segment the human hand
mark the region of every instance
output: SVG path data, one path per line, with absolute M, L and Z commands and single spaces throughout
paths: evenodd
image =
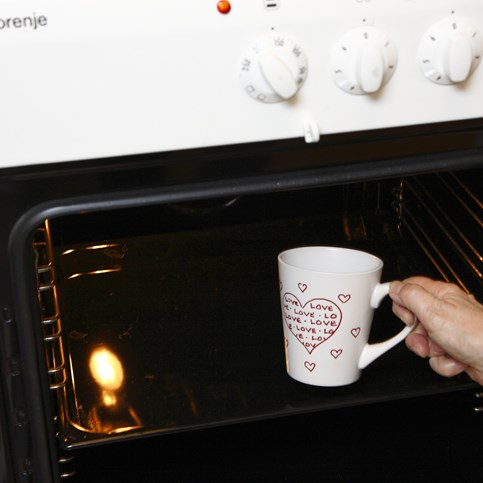
M 473 380 L 483 385 L 483 307 L 473 296 L 466 293 L 456 285 L 432 280 L 424 277 L 414 277 L 401 281 L 391 282 L 389 294 L 393 301 L 393 312 L 405 323 L 409 325 L 413 323 L 415 316 L 419 323 L 414 330 L 406 339 L 407 347 L 421 357 L 429 358 L 430 367 L 440 375 L 450 377 L 465 371 Z

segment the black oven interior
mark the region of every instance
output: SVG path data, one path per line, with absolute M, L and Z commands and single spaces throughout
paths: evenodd
M 167 481 L 256 478 L 297 481 L 325 473 L 328 481 L 359 481 L 359 466 L 375 479 L 401 472 L 403 482 L 418 471 L 422 458 L 437 444 L 439 475 L 446 476 L 460 447 L 466 448 L 459 458 L 467 476 L 481 472 L 481 445 L 473 437 L 480 430 L 482 405 L 473 396 L 483 396 L 476 385 L 463 375 L 450 379 L 441 378 L 401 344 L 365 369 L 360 382 L 334 389 L 306 386 L 288 378 L 285 369 L 276 257 L 283 249 L 309 244 L 345 246 L 370 251 L 384 260 L 383 281 L 419 274 L 451 281 L 480 297 L 482 292 L 481 226 L 482 222 L 481 123 L 471 122 L 328 137 L 320 147 L 306 146 L 295 140 L 255 145 L 97 160 L 7 171 L 0 178 L 1 213 L 4 229 L 0 234 L 0 257 L 7 270 L 0 273 L 2 382 L 0 391 L 6 410 L 0 413 L 0 482 L 109 481 Z M 387 299 L 376 312 L 372 333 L 373 342 L 393 334 L 400 328 Z M 406 455 L 405 465 L 399 464 L 399 454 Z M 386 447 L 396 448 L 388 460 Z
M 343 419 L 365 418 L 363 410 L 353 408 L 373 403 L 367 413 L 380 411 L 383 402 L 457 393 L 475 387 L 464 375 L 448 381 L 432 373 L 426 363 L 413 356 L 401 345 L 366 369 L 360 381 L 348 387 L 324 389 L 301 385 L 285 374 L 281 329 L 276 256 L 283 249 L 303 245 L 347 246 L 372 252 L 384 260 L 384 281 L 420 274 L 457 283 L 471 293 L 482 294 L 482 271 L 481 235 L 482 213 L 481 170 L 463 170 L 321 188 L 255 194 L 160 204 L 148 207 L 77 214 L 47 220 L 36 230 L 33 247 L 36 255 L 43 333 L 61 455 L 88 463 L 76 466 L 78 481 L 95 481 L 89 464 L 107 452 L 116 460 L 125 452 L 173 451 L 177 444 L 192 446 L 196 440 L 201 446 L 214 444 L 204 440 L 251 431 L 284 431 L 273 423 L 255 423 L 285 416 L 292 432 L 314 424 L 326 425 L 333 439 L 341 444 L 340 430 L 323 411 Z M 399 327 L 387 300 L 376 313 L 372 335 L 374 342 L 395 332 Z M 232 434 L 215 427 L 229 424 L 237 426 Z M 163 463 L 156 474 L 173 471 L 170 465 Z M 71 473 L 71 465 L 65 465 L 64 475 Z M 191 438 L 193 429 L 205 429 Z M 243 430 L 235 423 L 250 423 Z M 148 435 L 156 442 L 145 442 Z

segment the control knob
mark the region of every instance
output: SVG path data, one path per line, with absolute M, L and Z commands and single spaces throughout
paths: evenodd
M 469 19 L 453 16 L 432 25 L 421 40 L 418 56 L 423 72 L 428 79 L 439 84 L 455 84 L 465 81 L 477 67 L 481 59 L 483 48 L 483 39 L 478 29 Z
M 349 31 L 340 38 L 333 48 L 331 62 L 332 74 L 337 85 L 346 92 L 353 94 L 371 94 L 377 92 L 389 81 L 397 66 L 397 50 L 389 35 L 384 31 L 372 26 L 362 26 Z
M 260 102 L 269 103 L 281 102 L 290 99 L 296 95 L 303 85 L 307 77 L 308 71 L 308 63 L 307 58 L 300 44 L 282 34 L 272 32 L 272 33 L 258 40 L 247 50 L 241 60 L 240 69 L 240 80 L 245 91 L 252 97 Z

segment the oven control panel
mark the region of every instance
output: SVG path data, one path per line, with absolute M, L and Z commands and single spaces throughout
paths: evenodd
M 156 0 L 0 0 L 0 140 L 0 167 L 87 159 L 303 137 L 307 143 L 318 143 L 323 135 L 483 117 L 483 10 L 480 0 L 190 0 L 169 2 Z

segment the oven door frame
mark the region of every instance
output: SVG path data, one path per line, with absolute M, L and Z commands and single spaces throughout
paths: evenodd
M 3 228 L 0 238 L 0 305 L 1 309 L 0 394 L 5 411 L 0 416 L 4 441 L 0 440 L 0 457 L 11 462 L 11 469 L 0 475 L 2 481 L 36 481 L 44 483 L 58 480 L 57 447 L 52 421 L 53 409 L 43 346 L 38 305 L 36 298 L 37 284 L 32 246 L 33 232 L 44 220 L 89 211 L 100 211 L 220 197 L 327 186 L 455 169 L 483 168 L 483 119 L 455 132 L 453 126 L 444 125 L 422 137 L 415 133 L 418 143 L 413 152 L 401 156 L 397 154 L 402 144 L 412 141 L 406 130 L 397 135 L 394 130 L 378 134 L 368 143 L 362 134 L 356 134 L 351 150 L 354 154 L 347 157 L 347 137 L 316 147 L 306 147 L 297 140 L 259 145 L 148 155 L 4 170 L 0 175 L 1 220 Z M 374 151 L 383 142 L 385 147 L 382 159 L 374 159 Z M 459 141 L 450 146 L 446 145 L 448 132 Z M 444 149 L 437 143 L 446 140 Z M 427 140 L 427 150 L 420 148 Z

